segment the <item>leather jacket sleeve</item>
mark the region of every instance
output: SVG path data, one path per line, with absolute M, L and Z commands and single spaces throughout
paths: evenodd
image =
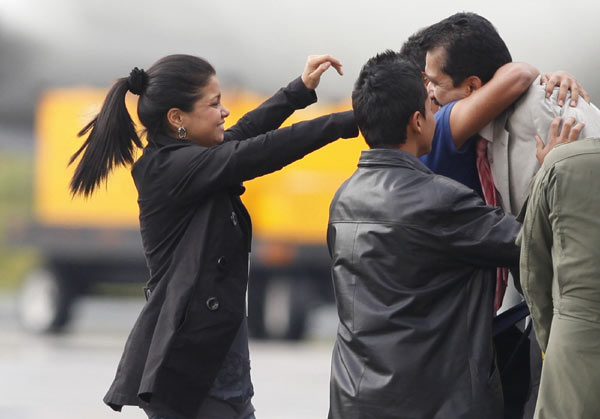
M 446 217 L 434 215 L 431 219 L 431 230 L 440 235 L 433 239 L 445 243 L 443 247 L 457 263 L 474 265 L 479 267 L 492 268 L 498 266 L 515 266 L 519 259 L 519 247 L 514 243 L 521 226 L 512 215 L 504 213 L 501 208 L 488 206 L 482 200 L 474 191 L 438 176 L 434 181 L 439 183 L 439 214 L 445 214 Z

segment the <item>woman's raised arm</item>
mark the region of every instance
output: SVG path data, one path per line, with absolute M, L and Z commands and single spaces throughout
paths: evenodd
M 339 74 L 343 75 L 341 62 L 330 55 L 313 55 L 308 57 L 302 76 L 294 80 L 286 87 L 281 89 L 257 108 L 247 113 L 233 126 L 225 132 L 225 141 L 242 141 L 278 128 L 295 110 L 302 109 L 315 102 L 317 98 L 314 90 L 318 86 L 322 74 L 330 67 L 334 67 Z

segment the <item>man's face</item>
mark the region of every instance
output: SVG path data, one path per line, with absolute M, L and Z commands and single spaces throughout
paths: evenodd
M 449 75 L 443 72 L 442 69 L 446 59 L 446 50 L 442 47 L 438 47 L 427 52 L 426 58 L 425 75 L 429 82 L 428 87 L 428 93 L 436 105 L 442 106 L 456 100 L 462 99 L 467 96 L 469 91 L 465 86 L 466 80 L 460 85 L 455 88 L 452 79 Z

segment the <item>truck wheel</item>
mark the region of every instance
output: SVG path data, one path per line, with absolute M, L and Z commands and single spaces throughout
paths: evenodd
M 53 271 L 46 269 L 40 269 L 30 272 L 27 276 L 24 281 L 19 298 L 18 309 L 18 316 L 21 323 L 26 330 L 37 333 L 57 332 L 65 326 L 69 322 L 73 296 L 66 280 L 61 280 Z

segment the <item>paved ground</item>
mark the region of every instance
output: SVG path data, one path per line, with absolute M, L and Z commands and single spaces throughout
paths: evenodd
M 76 318 L 69 333 L 57 336 L 33 336 L 22 332 L 14 318 L 14 298 L 9 295 L 0 295 L 0 418 L 21 419 L 50 419 L 145 418 L 143 412 L 135 408 L 125 408 L 121 415 L 114 413 L 100 402 L 113 377 L 127 334 L 142 304 L 142 300 L 128 299 L 85 298 L 77 305 Z M 315 316 L 310 340 L 300 344 L 251 342 L 252 374 L 256 392 L 254 401 L 258 419 L 302 419 L 325 418 L 327 414 L 329 366 L 335 323 L 334 316 L 330 309 Z

